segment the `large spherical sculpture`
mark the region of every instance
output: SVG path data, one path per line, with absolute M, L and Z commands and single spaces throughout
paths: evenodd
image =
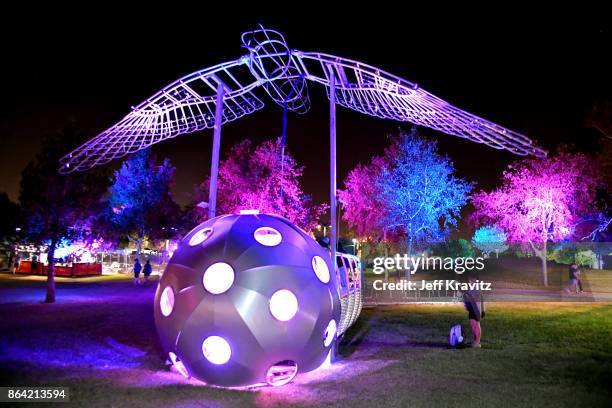
M 315 369 L 323 363 L 333 347 L 340 318 L 339 292 L 328 252 L 303 231 L 282 217 L 263 214 L 224 215 L 210 220 L 195 228 L 182 240 L 162 276 L 155 297 L 154 311 L 156 324 L 163 348 L 179 372 L 186 376 L 192 376 L 208 384 L 224 386 L 241 386 L 265 383 L 278 386 L 287 383 L 297 374 Z

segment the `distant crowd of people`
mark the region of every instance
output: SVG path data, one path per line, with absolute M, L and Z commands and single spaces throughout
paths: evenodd
M 138 258 L 136 258 L 134 262 L 133 270 L 134 276 L 134 283 L 136 284 L 147 283 L 152 272 L 152 267 L 149 260 L 147 259 L 145 264 L 143 268 Z M 140 274 L 142 270 L 144 277 L 144 283 L 140 279 Z

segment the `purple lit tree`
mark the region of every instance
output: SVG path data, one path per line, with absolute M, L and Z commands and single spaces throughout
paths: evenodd
M 572 154 L 562 149 L 557 155 L 544 159 L 525 159 L 511 164 L 503 175 L 501 187 L 488 193 L 481 191 L 473 197 L 473 203 L 476 208 L 474 216 L 478 219 L 494 222 L 505 230 L 509 242 L 527 243 L 541 260 L 544 285 L 548 285 L 546 257 L 547 253 L 547 243 L 561 240 L 572 235 L 572 227 L 582 214 L 589 213 L 592 209 L 598 183 L 597 167 L 594 162 L 582 154 Z
M 180 217 L 180 209 L 173 199 L 170 190 L 175 168 L 171 165 L 169 159 L 165 159 L 162 164 L 157 164 L 155 157 L 150 155 L 149 149 L 141 151 L 124 161 L 120 169 L 115 171 L 113 183 L 110 188 L 109 209 L 110 218 L 116 232 L 127 238 L 134 243 L 137 249 L 137 254 L 141 253 L 143 242 L 146 236 L 153 239 L 164 236 L 169 228 L 174 228 Z
M 286 218 L 306 230 L 312 230 L 320 217 L 326 209 L 326 205 L 313 205 L 311 198 L 302 191 L 299 180 L 303 172 L 303 167 L 299 166 L 291 154 L 285 150 L 284 165 L 281 160 L 281 145 L 279 141 L 266 141 L 259 145 L 255 146 L 247 139 L 232 147 L 226 159 L 220 163 L 217 199 L 218 214 L 234 213 L 244 209 L 254 209 L 264 213 L 277 214 Z M 199 188 L 195 199 L 205 199 L 208 195 L 209 183 L 207 179 Z M 197 217 L 198 222 L 206 219 L 206 215 L 202 210 Z
M 338 191 L 339 198 L 344 204 L 344 212 L 342 217 L 350 227 L 355 229 L 360 239 L 372 239 L 376 240 L 385 239 L 385 226 L 383 219 L 388 210 L 385 202 L 381 201 L 382 187 L 380 181 L 383 169 L 390 166 L 386 157 L 374 157 L 369 164 L 365 165 L 358 164 L 348 175 L 344 182 L 346 189 Z
M 23 169 L 20 187 L 20 200 L 25 216 L 24 231 L 28 239 L 40 244 L 48 243 L 48 263 L 47 284 L 45 302 L 50 303 L 55 302 L 55 284 L 54 279 L 55 251 L 61 239 L 69 238 L 79 235 L 83 226 L 83 220 L 98 212 L 101 208 L 102 198 L 108 186 L 108 172 L 102 168 L 87 172 L 73 173 L 61 176 L 58 172 L 58 161 L 64 152 L 83 142 L 85 136 L 71 123 L 60 132 L 46 136 L 43 140 L 42 151 Z

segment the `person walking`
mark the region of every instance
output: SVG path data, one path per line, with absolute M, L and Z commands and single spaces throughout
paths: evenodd
M 572 263 L 570 266 L 570 289 L 574 291 L 578 294 L 579 293 L 583 293 L 583 288 L 581 280 L 581 272 L 576 263 Z
M 15 274 L 19 268 L 20 264 L 20 259 L 19 255 L 16 255 L 14 259 L 14 262 L 12 266 L 12 273 Z
M 38 274 L 38 257 L 35 255 L 33 255 L 31 259 L 31 263 L 30 267 L 31 267 L 30 273 L 33 274 Z
M 152 267 L 149 259 L 147 259 L 143 270 L 145 282 L 146 284 L 149 280 L 149 276 L 151 275 L 152 271 Z
M 581 272 L 577 265 L 576 267 L 576 271 L 574 273 L 575 277 L 576 275 L 578 289 L 578 293 L 583 293 L 583 289 L 581 277 Z
M 140 282 L 139 276 L 142 269 L 142 267 L 140 263 L 138 258 L 136 258 L 134 264 L 133 268 L 134 278 L 134 284 L 139 284 Z
M 566 290 L 567 293 L 578 293 L 579 287 L 580 284 L 580 291 L 582 291 L 582 286 L 580 282 L 579 283 L 580 272 L 578 268 L 576 263 L 572 263 L 569 268 L 569 282 L 568 287 Z

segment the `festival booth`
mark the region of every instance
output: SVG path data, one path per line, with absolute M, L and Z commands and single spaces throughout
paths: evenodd
M 73 263 L 71 264 L 56 264 L 54 272 L 55 276 L 75 277 L 78 276 L 93 276 L 102 274 L 102 263 Z M 39 275 L 48 275 L 48 265 L 36 261 L 24 260 L 19 262 L 19 267 L 14 271 L 18 274 Z
M 46 245 L 38 245 L 25 244 L 19 245 L 15 248 L 18 258 L 20 259 L 19 264 L 15 271 L 16 274 L 35 275 L 42 275 L 46 276 L 48 274 L 47 249 Z M 93 276 L 102 274 L 102 264 L 97 262 L 56 262 L 54 272 L 55 276 L 73 277 L 80 276 Z M 66 255 L 62 260 L 72 259 Z M 83 259 L 78 260 L 83 261 Z

